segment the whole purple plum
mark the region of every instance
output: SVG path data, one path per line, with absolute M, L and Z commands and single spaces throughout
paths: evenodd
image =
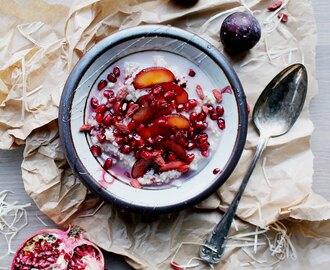
M 241 53 L 250 49 L 256 45 L 260 39 L 261 35 L 261 28 L 259 23 L 256 18 L 252 15 L 247 13 L 241 12 L 236 12 L 226 17 L 222 24 L 220 31 L 220 39 L 223 44 L 226 51 L 231 54 L 237 54 Z

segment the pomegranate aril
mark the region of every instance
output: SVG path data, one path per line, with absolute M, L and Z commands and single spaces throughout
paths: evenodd
M 197 116 L 197 121 L 201 121 L 205 120 L 207 116 L 206 113 L 202 112 L 200 112 Z
M 113 104 L 117 101 L 116 97 L 110 97 L 109 99 L 108 97 L 108 102 L 109 104 Z
M 97 136 L 99 143 L 103 144 L 105 142 L 106 138 L 105 134 L 103 133 L 98 133 Z
M 112 121 L 112 116 L 109 114 L 108 114 L 104 116 L 103 120 L 103 124 L 106 126 L 110 126 Z
M 119 77 L 120 75 L 120 71 L 119 67 L 116 66 L 115 68 L 114 66 L 113 73 L 115 77 Z
M 114 96 L 114 91 L 113 91 L 109 89 L 103 91 L 103 96 L 107 98 L 110 98 Z
M 99 104 L 98 100 L 94 97 L 92 97 L 90 101 L 91 106 L 93 109 L 97 108 Z
M 217 121 L 218 126 L 221 130 L 225 129 L 225 120 L 221 118 L 220 117 Z
M 191 154 L 188 154 L 186 158 L 186 162 L 189 163 L 190 163 L 194 160 L 195 156 L 192 152 Z
M 185 108 L 184 104 L 178 104 L 176 107 L 176 111 L 178 112 L 182 112 Z
M 158 95 L 163 92 L 163 88 L 161 86 L 157 86 L 152 89 L 152 92 L 154 95 Z
M 96 157 L 100 156 L 102 153 L 102 151 L 100 147 L 95 145 L 93 145 L 93 147 L 92 145 L 90 149 L 92 153 L 95 157 Z
M 208 111 L 208 112 L 210 115 L 214 113 L 215 113 L 215 108 L 210 104 L 207 105 Z
M 188 74 L 190 77 L 194 77 L 196 74 L 196 72 L 194 70 L 190 69 Z
M 97 113 L 95 117 L 95 119 L 100 125 L 103 121 L 103 115 L 104 117 L 103 113 Z
M 195 99 L 190 99 L 188 102 L 190 109 L 191 109 L 195 108 L 198 104 L 198 101 Z
M 103 113 L 104 114 L 107 110 L 107 109 L 106 105 L 102 104 L 103 105 L 100 105 L 95 109 L 96 113 Z
M 131 149 L 132 148 L 128 145 L 124 145 L 120 148 L 120 152 L 124 153 L 122 154 L 126 154 L 130 153 Z
M 150 151 L 144 150 L 141 152 L 141 157 L 144 159 L 148 160 L 153 158 L 153 155 Z
M 98 84 L 97 89 L 100 91 L 104 89 L 107 85 L 107 81 L 105 80 L 101 80 Z
M 195 112 L 191 112 L 189 116 L 189 118 L 190 122 L 194 122 L 198 120 L 197 119 L 198 114 Z
M 208 156 L 209 158 L 209 150 L 205 150 L 201 152 L 202 155 L 207 158 Z
M 134 151 L 134 154 L 135 158 L 139 159 L 141 156 L 141 152 L 139 151 Z
M 194 149 L 195 147 L 195 143 L 193 142 L 189 142 L 187 146 L 187 149 L 190 150 Z
M 210 115 L 210 119 L 213 120 L 217 120 L 219 118 L 218 114 L 214 113 Z
M 130 131 L 133 131 L 136 127 L 137 129 L 137 125 L 138 125 L 133 119 L 130 123 L 129 122 L 127 126 Z
M 209 125 L 205 122 L 200 121 L 196 122 L 195 127 L 200 130 L 205 130 L 208 126 Z
M 171 91 L 166 91 L 168 92 L 164 93 L 164 97 L 167 101 L 171 101 L 175 99 L 176 94 L 173 90 L 169 90 Z
M 158 143 L 162 141 L 163 139 L 164 141 L 164 137 L 160 135 L 157 135 L 154 140 L 155 140 L 156 143 Z
M 216 108 L 216 112 L 218 116 L 219 117 L 223 116 L 224 112 L 224 110 L 223 106 L 217 106 Z
M 109 73 L 107 77 L 108 81 L 114 83 L 118 80 L 117 79 L 113 73 Z
M 120 146 L 124 144 L 124 138 L 122 137 L 116 137 L 114 141 Z

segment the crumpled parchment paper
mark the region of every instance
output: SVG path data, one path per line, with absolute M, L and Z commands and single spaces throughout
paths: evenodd
M 285 12 L 289 14 L 289 22 L 280 23 L 275 13 L 268 12 L 266 8 L 272 0 L 201 0 L 192 8 L 183 8 L 175 5 L 169 0 L 95 0 L 75 1 L 70 8 L 37 0 L 18 1 L 0 1 L 0 148 L 10 149 L 25 143 L 24 159 L 22 169 L 25 189 L 43 212 L 60 225 L 78 224 L 86 230 L 86 235 L 104 249 L 126 256 L 129 263 L 137 269 L 169 269 L 172 256 L 178 264 L 187 264 L 190 258 L 198 256 L 198 245 L 190 244 L 180 246 L 183 242 L 202 243 L 233 199 L 255 150 L 259 138 L 251 123 L 244 152 L 237 168 L 228 181 L 211 197 L 193 208 L 175 214 L 151 218 L 123 212 L 113 206 L 106 204 L 89 192 L 74 175 L 66 162 L 58 135 L 57 118 L 61 92 L 71 69 L 83 54 L 98 41 L 114 32 L 127 27 L 150 23 L 170 24 L 198 34 L 222 50 L 219 40 L 219 28 L 225 16 L 232 12 L 252 10 L 260 22 L 263 30 L 261 41 L 245 56 L 230 59 L 241 80 L 251 108 L 267 83 L 280 71 L 291 63 L 302 62 L 308 68 L 309 82 L 308 97 L 302 114 L 290 132 L 283 136 L 271 140 L 261 160 L 257 166 L 240 204 L 237 215 L 240 219 L 234 223 L 224 260 L 214 269 L 272 269 L 278 267 L 282 269 L 310 269 L 326 269 L 329 263 L 328 254 L 330 247 L 330 204 L 323 198 L 312 191 L 313 155 L 310 149 L 310 136 L 314 128 L 308 116 L 308 102 L 316 94 L 315 63 L 316 30 L 311 1 L 290 0 L 285 2 Z M 195 269 L 209 269 L 200 263 Z

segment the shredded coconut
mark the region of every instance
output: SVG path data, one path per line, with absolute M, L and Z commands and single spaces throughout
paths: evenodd
M 22 205 L 18 205 L 17 202 L 10 203 L 6 200 L 8 194 L 13 192 L 6 190 L 0 192 L 0 234 L 5 238 L 7 245 L 7 249 L 6 253 L 0 256 L 0 259 L 10 254 L 14 254 L 14 251 L 12 251 L 11 246 L 12 239 L 28 224 L 26 208 L 30 206 L 30 203 Z

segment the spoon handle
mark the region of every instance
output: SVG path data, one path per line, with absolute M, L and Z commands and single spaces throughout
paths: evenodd
M 216 226 L 212 233 L 201 248 L 200 251 L 200 258 L 204 261 L 210 264 L 214 264 L 218 263 L 223 255 L 225 248 L 225 242 L 237 209 L 240 200 L 249 180 L 252 173 L 258 160 L 266 146 L 270 137 L 265 137 L 261 136 L 253 159 L 245 176 L 242 181 L 241 185 L 238 191 L 228 209 L 220 221 Z

